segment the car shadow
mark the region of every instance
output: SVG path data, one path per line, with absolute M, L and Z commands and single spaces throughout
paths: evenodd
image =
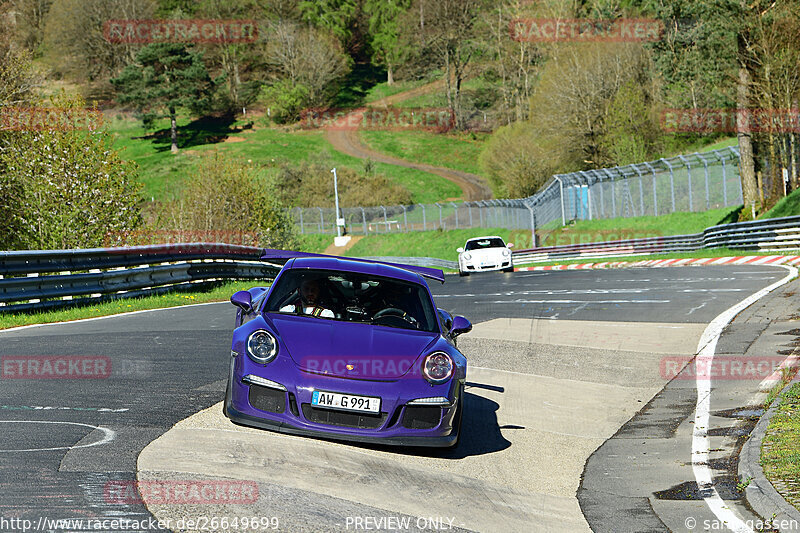
M 464 392 L 464 409 L 460 441 L 459 445 L 455 448 L 405 447 L 367 445 L 357 444 L 354 446 L 375 449 L 394 454 L 449 459 L 462 459 L 466 457 L 482 455 L 497 452 L 511 447 L 511 442 L 503 437 L 496 415 L 499 405 L 494 401 L 476 394 Z M 519 426 L 504 426 L 503 429 L 525 429 Z
M 511 446 L 511 442 L 504 438 L 497 420 L 498 403 L 482 396 L 468 392 L 464 392 L 464 411 L 459 445 L 453 449 L 443 449 L 429 448 L 416 454 L 451 459 L 461 459 L 467 457 L 492 453 L 507 449 Z

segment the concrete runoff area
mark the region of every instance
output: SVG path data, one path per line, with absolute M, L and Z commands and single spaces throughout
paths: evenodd
M 609 532 L 730 530 L 712 512 L 704 499 L 709 490 L 698 486 L 692 464 L 692 440 L 695 435 L 696 377 L 701 367 L 689 365 L 588 459 L 578 494 L 582 510 L 596 532 Z M 767 393 L 777 382 L 764 377 L 794 352 L 799 341 L 796 293 L 800 286 L 796 279 L 741 312 L 724 330 L 716 348 L 713 370 L 706 371 L 711 380 L 710 417 L 706 431 L 709 442 L 708 466 L 711 470 L 713 483 L 727 510 L 736 514 L 748 526 L 741 531 L 756 531 L 770 516 L 758 517 L 744 499 L 748 480 L 738 477 L 739 453 L 763 411 Z M 783 530 L 797 531 L 795 526 Z M 781 376 L 778 370 L 772 378 Z
M 101 379 L 4 379 L 0 448 L 0 516 L 32 520 L 88 517 L 150 520 L 154 516 L 142 502 L 107 499 L 106 484 L 149 479 L 179 480 L 230 479 L 241 475 L 220 467 L 220 477 L 198 473 L 204 452 L 219 454 L 216 463 L 254 464 L 259 453 L 262 463 L 291 449 L 310 450 L 307 464 L 361 475 L 368 464 L 367 481 L 387 497 L 375 506 L 358 502 L 378 499 L 352 490 L 350 483 L 318 488 L 307 478 L 308 490 L 295 488 L 296 480 L 270 479 L 268 468 L 250 468 L 246 475 L 259 476 L 259 503 L 219 508 L 209 505 L 178 504 L 165 511 L 182 518 L 257 511 L 262 518 L 277 518 L 283 531 L 354 531 L 359 524 L 376 530 L 431 531 L 436 524 L 451 527 L 447 520 L 436 522 L 433 505 L 458 481 L 458 509 L 440 518 L 490 531 L 514 530 L 517 508 L 526 513 L 523 531 L 603 531 L 602 522 L 579 490 L 581 460 L 602 442 L 614 446 L 618 436 L 645 430 L 650 443 L 672 433 L 691 412 L 696 395 L 689 387 L 657 393 L 665 381 L 661 357 L 685 360 L 695 353 L 698 332 L 724 310 L 787 274 L 783 269 L 760 266 L 578 271 L 450 276 L 446 284 L 430 286 L 438 305 L 475 323 L 475 332 L 459 337 L 459 346 L 469 357 L 465 443 L 454 452 L 412 450 L 342 444 L 283 436 L 221 423 L 212 435 L 226 437 L 227 450 L 209 441 L 207 449 L 188 440 L 182 463 L 160 463 L 166 470 L 138 469 L 140 452 L 161 436 L 175 444 L 170 428 L 221 402 L 225 389 L 235 311 L 229 302 L 142 312 L 76 322 L 0 331 L 0 358 L 93 357 L 111 361 L 111 374 Z M 648 502 L 648 486 L 634 475 L 658 476 L 641 467 L 650 453 L 619 463 L 621 471 L 599 470 L 601 482 L 594 482 L 597 509 L 611 512 L 611 531 L 621 531 L 636 516 L 657 518 Z M 743 354 L 773 319 L 787 324 L 796 319 L 772 307 L 777 294 L 747 310 L 760 318 L 741 325 L 737 319 L 720 339 L 718 354 Z M 691 441 L 660 457 L 660 464 L 684 470 L 663 479 L 690 483 Z M 686 504 L 702 508 L 704 501 L 672 501 L 687 485 L 662 495 L 663 505 L 686 517 Z M 393 484 L 406 491 L 403 508 L 423 515 L 401 513 L 396 495 L 384 490 Z M 640 495 L 634 515 L 627 511 L 631 494 Z M 711 414 L 724 404 L 714 396 Z M 785 345 L 795 338 L 774 334 Z M 192 530 L 173 521 L 173 530 Z M 629 492 L 611 491 L 614 483 Z M 240 445 L 235 439 L 245 435 L 249 440 Z M 135 531 L 158 531 L 153 526 Z M 625 342 L 633 334 L 638 342 Z
M 223 417 L 221 403 L 182 421 L 143 450 L 138 459 L 139 480 L 173 476 L 253 480 L 305 498 L 325 497 L 327 513 L 292 514 L 280 524 L 284 530 L 346 530 L 349 508 L 365 509 L 374 516 L 449 517 L 458 528 L 477 531 L 590 531 L 575 497 L 586 459 L 662 388 L 666 381 L 657 370 L 663 355 L 690 356 L 704 326 L 700 324 L 667 324 L 560 321 L 521 319 L 499 319 L 480 324 L 458 342 L 469 360 L 463 440 L 457 450 L 423 452 L 354 445 L 278 434 L 235 425 Z M 623 384 L 604 366 L 583 365 L 568 375 L 563 369 L 575 367 L 572 349 L 578 350 L 592 361 L 607 361 L 614 348 L 624 348 L 632 380 Z M 174 520 L 188 509 L 172 505 L 148 505 L 156 518 Z M 256 515 L 279 513 L 272 498 L 260 498 L 248 511 Z M 543 364 L 509 370 L 486 368 L 494 362 L 532 360 Z M 223 505 L 202 511 L 206 515 L 235 516 L 241 509 Z M 514 339 L 498 347 L 498 337 Z M 626 334 L 639 341 L 621 342 Z M 535 346 L 533 357 L 523 349 Z

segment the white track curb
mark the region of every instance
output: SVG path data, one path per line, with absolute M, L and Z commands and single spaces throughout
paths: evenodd
M 740 265 L 744 264 L 757 265 L 800 265 L 800 256 L 767 255 L 769 256 L 740 256 L 701 258 L 693 258 L 633 261 L 606 262 L 540 266 L 515 268 L 515 271 L 536 271 L 569 270 L 645 267 L 655 268 L 681 266 L 727 265 L 731 264 Z

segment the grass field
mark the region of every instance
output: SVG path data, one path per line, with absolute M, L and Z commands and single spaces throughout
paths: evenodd
M 442 108 L 447 107 L 447 98 L 444 89 L 409 98 L 398 103 L 398 107 L 409 108 L 432 108 L 430 107 Z M 487 91 L 492 91 L 495 89 L 494 85 L 480 78 L 472 78 L 463 82 L 462 87 L 462 91 L 467 95 L 479 98 L 482 92 Z
M 762 216 L 759 218 L 773 218 L 789 216 L 800 214 L 800 189 L 796 189 L 778 202 L 775 206 Z
M 149 135 L 137 120 L 123 118 L 109 120 L 109 127 L 115 136 L 115 147 L 121 150 L 122 157 L 136 161 L 140 167 L 140 178 L 144 185 L 143 197 L 159 200 L 166 197 L 170 191 L 178 189 L 190 174 L 198 155 L 213 150 L 219 150 L 240 158 L 262 164 L 276 166 L 282 162 L 302 162 L 315 155 L 327 153 L 333 165 L 360 171 L 365 166 L 363 161 L 334 150 L 321 130 L 305 130 L 291 131 L 280 128 L 241 129 L 242 122 L 211 121 L 191 122 L 185 119 L 179 121 L 179 145 L 182 151 L 172 155 L 166 130 L 167 122 L 161 121 L 155 134 Z M 415 203 L 429 203 L 461 195 L 460 187 L 447 180 L 432 174 L 402 167 L 375 162 L 377 172 L 386 175 L 392 182 L 403 186 L 410 192 Z M 400 138 L 407 132 L 394 132 Z
M 720 224 L 735 222 L 741 206 L 733 208 L 724 208 L 702 212 L 679 212 L 656 217 L 652 216 L 577 221 L 564 227 L 559 227 L 549 231 L 537 231 L 540 246 L 551 246 L 639 238 L 698 233 L 709 227 Z
M 789 482 L 793 485 L 800 476 L 800 384 L 795 384 L 781 395 L 781 402 L 769 424 L 766 434 L 762 442 L 761 457 L 761 465 L 766 476 L 773 483 L 778 481 Z M 794 494 L 789 495 L 781 491 L 795 507 L 800 507 L 800 499 Z
M 366 91 L 366 94 L 364 98 L 365 103 L 371 103 L 381 99 L 401 93 L 429 83 L 429 80 L 424 80 L 401 81 L 397 81 L 392 85 L 390 86 L 385 82 L 377 84 Z
M 329 246 L 333 243 L 334 236 L 330 234 L 306 234 L 298 236 L 301 245 L 297 248 L 301 251 L 315 253 L 321 253 Z
M 478 164 L 478 159 L 483 147 L 483 142 L 488 134 L 439 134 L 422 131 L 413 131 L 405 132 L 401 135 L 391 131 L 361 131 L 360 135 L 363 142 L 375 150 L 392 156 L 426 164 L 434 165 L 476 174 L 481 174 Z
M 356 257 L 371 256 L 411 256 L 430 257 L 456 261 L 457 255 L 456 248 L 463 246 L 468 238 L 484 235 L 497 235 L 507 239 L 511 236 L 512 230 L 497 228 L 480 228 L 472 229 L 400 233 L 390 233 L 377 236 L 368 236 L 362 239 L 347 252 L 348 256 Z
M 95 305 L 85 305 L 59 310 L 31 313 L 0 313 L 0 329 L 35 324 L 70 321 L 143 310 L 173 307 L 202 303 L 227 301 L 234 292 L 269 283 L 268 281 L 251 280 L 225 283 L 209 290 L 197 292 L 174 292 L 157 296 L 123 299 L 99 303 Z
M 698 213 L 677 213 L 656 217 L 640 217 L 579 221 L 565 227 L 556 229 L 551 232 L 537 231 L 540 246 L 564 245 L 625 239 L 697 233 L 711 226 L 735 220 L 739 208 L 726 208 Z M 511 230 L 503 228 L 474 228 L 469 229 L 388 233 L 368 235 L 360 240 L 345 254 L 351 256 L 424 256 L 452 260 L 456 259 L 456 248 L 461 247 L 468 238 L 484 235 L 498 235 L 508 242 L 513 242 L 517 250 L 531 248 L 530 230 Z M 301 250 L 320 253 L 333 242 L 333 235 L 306 234 L 301 236 Z M 731 250 L 726 250 L 724 255 L 738 254 Z M 712 255 L 698 255 L 698 257 L 708 257 Z M 691 253 L 680 257 L 692 257 Z

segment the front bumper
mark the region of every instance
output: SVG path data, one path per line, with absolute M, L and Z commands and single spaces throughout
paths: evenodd
M 477 272 L 496 271 L 511 268 L 513 267 L 510 257 L 499 262 L 483 265 L 470 262 L 464 262 L 460 267 L 461 272 Z
M 235 410 L 226 403 L 224 413 L 232 422 L 242 425 L 287 434 L 343 441 L 410 447 L 452 447 L 458 438 L 457 431 L 453 431 L 448 435 L 435 437 L 423 436 L 402 435 L 390 437 L 340 433 L 336 431 L 318 429 L 314 430 L 294 426 L 284 421 L 276 421 L 265 417 L 248 415 Z
M 312 374 L 294 368 L 291 376 L 281 372 L 270 372 L 270 379 L 285 387 L 285 391 L 242 382 L 242 374 L 247 375 L 252 369 L 249 361 L 244 361 L 241 373 L 233 364 L 223 413 L 234 422 L 243 425 L 289 434 L 347 441 L 401 446 L 448 447 L 454 445 L 458 437 L 456 414 L 460 407 L 458 390 L 463 390 L 463 380 L 454 379 L 441 385 L 431 385 L 422 378 L 401 378 L 395 381 L 367 381 Z M 311 405 L 312 390 L 340 392 L 349 394 L 381 397 L 381 415 L 371 415 L 316 408 Z M 450 405 L 434 407 L 408 406 L 409 401 L 427 397 L 443 397 L 449 399 Z M 435 418 L 430 416 L 434 409 L 439 410 Z

